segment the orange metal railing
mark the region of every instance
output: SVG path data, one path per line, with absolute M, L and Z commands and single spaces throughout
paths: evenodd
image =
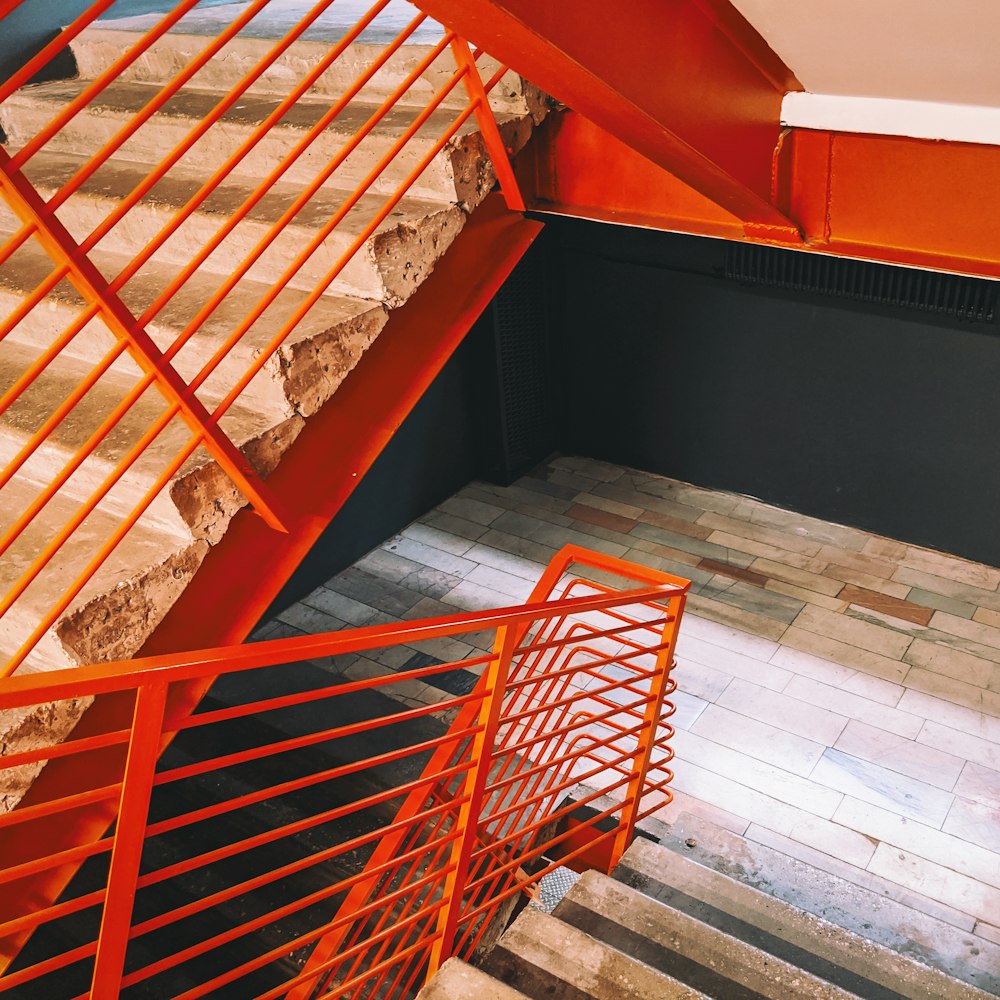
M 242 76 L 208 105 L 186 133 L 161 150 L 157 116 L 188 93 L 204 93 L 208 74 L 268 12 L 269 0 L 251 2 L 198 46 L 158 86 L 142 82 L 142 68 L 183 24 L 199 0 L 182 0 L 90 80 L 71 88 L 47 120 L 26 126 L 22 115 L 0 154 L 0 289 L 21 289 L 19 301 L 0 322 L 0 433 L 0 489 L 0 556 L 11 571 L 0 579 L 0 675 L 10 674 L 31 657 L 61 617 L 91 595 L 102 568 L 141 527 L 177 520 L 168 498 L 175 479 L 205 452 L 269 524 L 279 531 L 302 512 L 278 510 L 261 475 L 226 424 L 240 406 L 254 410 L 253 383 L 396 211 L 438 156 L 476 123 L 511 208 L 523 209 L 503 139 L 487 98 L 505 73 L 443 28 L 438 42 L 413 49 L 412 39 L 428 22 L 420 11 L 387 43 L 361 44 L 382 22 L 391 0 L 380 0 L 334 42 L 290 62 L 302 37 L 335 8 L 335 0 L 323 0 L 240 63 Z M 191 226 L 235 173 L 255 174 L 263 146 L 305 99 L 326 102 L 326 111 L 274 155 L 210 235 Z M 0 87 L 0 122 L 4 124 L 34 76 L 75 43 L 112 4 L 98 0 Z M 122 80 L 143 91 L 142 101 L 117 126 L 88 129 L 88 117 Z M 140 175 L 133 170 L 102 219 L 93 219 L 92 192 L 116 187 L 115 156 L 135 164 L 139 149 L 150 162 Z M 184 203 L 165 213 L 159 207 L 152 232 L 135 222 L 168 183 L 190 181 Z M 273 107 L 261 120 L 234 132 L 230 121 L 265 78 Z M 320 141 L 359 99 L 367 112 L 334 153 Z M 295 194 L 270 224 L 253 226 L 262 205 L 279 197 L 294 177 Z M 170 280 L 154 279 L 151 269 L 181 236 L 188 250 L 182 263 L 172 251 Z M 310 212 L 310 236 L 288 252 L 289 232 Z M 286 252 L 279 274 L 261 277 L 260 262 Z M 391 119 L 399 134 L 372 145 Z M 129 558 L 116 556 L 115 572 L 128 578 Z M 255 297 L 234 310 L 237 295 L 250 286 Z M 190 544 L 213 540 L 192 524 Z M 22 5 L 11 0 L 0 5 L 0 20 Z M 72 132 L 74 145 L 69 155 L 59 143 Z M 164 318 L 181 311 L 184 321 L 171 326 Z M 330 94 L 331 79 L 342 79 L 338 94 Z M 328 214 L 316 223 L 318 198 Z M 326 208 L 333 192 L 340 206 Z M 38 653 L 38 667 L 53 665 Z
M 0 980 L 0 994 L 22 997 L 210 996 L 409 998 L 445 958 L 485 949 L 519 900 L 559 865 L 614 864 L 632 838 L 637 821 L 669 802 L 672 664 L 688 583 L 626 562 L 571 547 L 557 554 L 525 606 L 10 679 L 0 686 L 0 711 L 116 693 L 135 699 L 131 729 L 81 738 L 0 760 L 0 774 L 64 756 L 128 751 L 122 781 L 0 815 L 0 828 L 29 822 L 42 811 L 66 817 L 99 800 L 117 804 L 117 823 L 95 843 L 9 867 L 2 873 L 0 947 L 12 963 Z M 82 865 L 61 899 L 40 909 L 24 889 L 41 870 Z M 198 714 L 173 716 L 170 686 L 201 677 L 219 678 Z

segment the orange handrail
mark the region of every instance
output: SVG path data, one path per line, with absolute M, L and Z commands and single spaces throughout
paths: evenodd
M 0 677 L 10 675 L 26 662 L 127 538 L 154 516 L 151 511 L 197 451 L 204 448 L 269 526 L 283 531 L 302 511 L 278 510 L 265 482 L 227 430 L 226 415 L 245 400 L 251 383 L 315 308 L 466 123 L 475 116 L 509 203 L 519 211 L 523 206 L 488 96 L 505 70 L 484 79 L 476 54 L 450 31 L 398 74 L 392 63 L 428 18 L 419 12 L 384 45 L 357 46 L 367 30 L 379 25 L 390 0 L 375 0 L 362 16 L 286 85 L 264 117 L 231 141 L 202 184 L 146 236 L 104 261 L 104 246 L 121 235 L 162 183 L 178 175 L 206 138 L 225 131 L 228 115 L 336 0 L 316 0 L 276 42 L 255 50 L 240 78 L 127 190 L 100 222 L 71 232 L 65 220 L 117 153 L 148 134 L 171 100 L 184 93 L 266 11 L 269 0 L 248 4 L 159 85 L 105 138 L 98 138 L 51 193 L 35 185 L 35 170 L 65 130 L 79 127 L 80 116 L 183 24 L 198 0 L 180 0 L 44 122 L 0 152 L 0 199 L 19 221 L 16 233 L 0 235 L 0 269 L 43 251 L 52 265 L 0 323 L 0 351 L 46 314 L 69 282 L 85 300 L 61 331 L 46 333 L 44 344 L 0 392 L 0 418 L 15 412 L 65 360 L 86 355 L 90 364 L 74 386 L 57 380 L 58 391 L 0 469 L 0 507 L 8 514 L 0 530 L 0 550 L 19 571 L 0 586 L 0 626 L 29 605 L 34 627 L 19 627 L 18 646 L 0 657 Z M 133 310 L 131 294 L 145 281 L 145 273 L 220 187 L 334 68 L 348 62 L 351 80 L 317 120 L 295 135 L 264 176 L 247 185 L 246 196 L 162 286 Z M 255 267 L 314 203 L 320 192 L 328 199 L 333 183 L 343 187 L 342 202 L 294 253 L 276 277 L 258 278 Z M 32 77 L 73 44 L 111 5 L 97 0 L 0 87 L 0 111 Z M 343 111 L 385 74 L 393 81 L 387 96 L 374 99 L 369 117 L 332 153 L 321 142 Z M 221 307 L 244 289 L 253 290 L 252 302 L 183 378 L 177 367 L 211 319 L 217 327 Z M 245 239 L 256 208 L 307 163 L 313 173 L 276 219 Z M 215 253 L 235 245 L 240 256 L 207 295 L 191 286 Z M 265 335 L 263 345 L 245 341 L 289 288 L 303 289 L 298 300 Z M 364 203 L 365 224 L 350 233 L 336 259 L 317 265 L 318 253 Z M 185 318 L 166 344 L 153 333 L 168 307 L 184 300 Z M 109 384 L 124 387 L 109 410 L 98 417 L 85 415 L 86 403 Z M 396 140 L 368 152 L 388 114 L 410 116 Z M 79 344 L 82 333 L 99 327 L 114 335 L 94 356 Z M 361 181 L 340 182 L 346 163 L 367 156 Z M 454 117 L 432 142 L 426 134 L 445 104 Z M 434 74 L 434 95 L 415 99 L 414 85 Z M 156 392 L 164 404 L 140 420 L 138 414 Z M 58 509 L 59 522 L 46 524 L 46 542 L 28 541 Z M 87 431 L 63 446 L 59 433 L 68 426 Z M 30 470 L 44 457 L 47 479 L 39 486 Z M 139 467 L 149 488 L 129 491 Z M 172 434 L 182 422 L 191 435 L 178 441 Z M 20 5 L 0 3 L 0 21 Z M 2 493 L 28 483 L 13 502 Z M 39 609 L 37 597 L 44 586 L 49 606 Z M 101 534 L 80 530 L 99 521 Z M 72 546 L 75 563 L 61 558 Z M 125 448 L 111 445 L 131 434 Z M 466 101 L 455 99 L 464 84 Z
M 128 763 L 120 783 L 48 803 L 42 809 L 66 814 L 98 795 L 119 800 L 115 831 L 75 856 L 108 859 L 101 884 L 37 910 L 2 915 L 0 945 L 9 960 L 33 931 L 39 950 L 0 977 L 0 995 L 31 983 L 48 984 L 53 995 L 73 995 L 84 969 L 92 998 L 112 997 L 140 981 L 175 996 L 172 976 L 183 967 L 191 1000 L 232 984 L 262 997 L 410 997 L 449 955 L 472 956 L 517 894 L 531 892 L 545 874 L 601 847 L 612 866 L 630 841 L 639 818 L 669 802 L 668 780 L 659 776 L 669 758 L 671 668 L 688 582 L 630 563 L 570 546 L 558 553 L 528 601 L 521 606 L 6 679 L 0 686 L 0 711 L 117 692 L 136 698 L 129 731 L 69 740 L 48 749 L 53 758 L 128 743 Z M 492 650 L 454 660 L 353 675 L 346 659 L 485 632 L 496 635 Z M 180 719 L 165 711 L 171 685 L 203 677 L 240 678 L 235 704 Z M 410 684 L 471 667 L 483 671 L 471 692 L 411 706 L 398 702 Z M 293 664 L 320 659 L 347 663 L 348 673 L 302 689 Z M 186 736 L 218 749 L 186 763 L 156 764 L 166 743 Z M 335 751 L 342 740 L 387 733 L 385 748 L 356 757 Z M 350 699 L 376 691 L 394 700 L 386 712 L 360 719 Z M 266 890 L 279 896 L 226 923 L 226 904 Z M 70 859 L 57 855 L 5 873 L 13 881 Z M 565 829 L 558 824 L 603 795 L 595 816 Z M 0 774 L 46 756 L 43 748 L 0 762 Z M 255 720 L 268 723 L 251 740 L 225 727 Z M 0 816 L 3 826 L 32 821 L 39 806 Z M 407 727 L 442 717 L 449 720 L 435 737 Z M 215 791 L 205 804 L 188 799 L 206 777 Z M 305 950 L 312 954 L 298 972 L 281 963 Z M 346 799 L 336 791 L 348 777 L 365 779 Z M 200 889 L 186 903 L 177 895 L 194 876 Z M 66 925 L 79 935 L 89 939 L 50 938 Z M 262 826 L 251 811 L 266 806 L 273 818 Z M 242 942 L 263 934 L 249 958 Z M 282 736 L 280 719 L 300 719 Z M 166 890 L 167 909 L 149 903 Z M 171 837 L 187 836 L 181 857 Z M 54 955 L 44 949 L 50 940 L 61 941 Z M 189 980 L 207 962 L 197 986 Z

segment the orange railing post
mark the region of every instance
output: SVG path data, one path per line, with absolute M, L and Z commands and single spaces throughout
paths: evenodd
M 429 957 L 427 977 L 431 976 L 451 954 L 463 906 L 472 853 L 478 842 L 478 831 L 482 816 L 485 791 L 497 738 L 513 653 L 517 643 L 516 629 L 505 627 L 497 631 L 493 657 L 484 673 L 487 695 L 480 707 L 479 730 L 473 738 L 471 754 L 473 765 L 466 774 L 461 794 L 467 797 L 460 807 L 456 823 L 461 835 L 453 847 L 452 857 L 453 869 L 446 879 L 444 890 L 445 907 L 439 914 L 436 937 Z
M 632 761 L 631 774 L 626 793 L 626 807 L 621 816 L 619 830 L 612 849 L 611 868 L 615 866 L 633 840 L 641 806 L 642 794 L 650 767 L 658 728 L 661 721 L 665 696 L 668 692 L 678 632 L 686 597 L 682 594 L 670 599 L 668 603 L 669 610 L 662 634 L 662 645 L 657 654 L 654 674 L 650 683 L 651 698 L 646 706 Z
M 119 994 L 136 890 L 136 881 L 141 860 L 156 761 L 159 753 L 167 690 L 166 682 L 151 682 L 138 688 L 129 748 L 121 794 L 119 811 L 93 977 L 91 1000 L 116 1000 Z

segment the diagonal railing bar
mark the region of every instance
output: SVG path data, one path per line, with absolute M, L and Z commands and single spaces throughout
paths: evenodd
M 200 438 L 210 453 L 270 526 L 279 531 L 287 531 L 276 511 L 268 489 L 246 458 L 218 426 L 217 422 L 171 365 L 118 295 L 110 291 L 107 281 L 57 217 L 47 209 L 46 204 L 6 151 L 0 148 L 0 192 L 23 223 L 35 224 L 37 237 L 55 261 L 68 269 L 70 279 L 87 301 L 97 305 L 109 328 L 120 339 L 125 342 L 132 357 L 147 374 L 153 376 L 158 387 L 168 402 L 176 406 L 183 419 Z

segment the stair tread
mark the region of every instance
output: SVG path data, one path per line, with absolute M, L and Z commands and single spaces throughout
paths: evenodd
M 772 896 L 728 875 L 704 866 L 663 846 L 639 839 L 627 850 L 614 874 L 616 879 L 659 901 L 713 923 L 763 949 L 872 1000 L 905 996 L 914 1000 L 945 1000 L 986 996 L 980 990 L 922 962 L 918 948 L 905 955 Z M 739 867 L 739 854 L 731 857 L 729 871 Z M 897 929 L 905 935 L 905 923 Z M 906 993 L 895 993 L 905 986 Z
M 456 958 L 452 958 L 445 962 L 435 976 L 419 993 L 416 1000 L 527 1000 L 524 994 L 473 966 L 467 964 Z
M 151 170 L 148 164 L 115 157 L 104 164 L 81 187 L 58 213 L 62 216 L 73 200 L 85 196 L 114 203 L 141 183 Z M 29 160 L 23 171 L 43 195 L 54 192 L 64 184 L 88 161 L 76 154 L 45 150 L 38 153 Z M 141 204 L 179 210 L 201 187 L 205 179 L 191 165 L 174 168 L 143 197 Z M 352 191 L 328 183 L 297 212 L 292 227 L 317 231 L 339 210 Z M 230 174 L 199 207 L 198 213 L 229 218 L 256 189 L 257 182 Z M 273 224 L 302 192 L 301 185 L 278 181 L 248 214 L 248 219 L 267 225 Z M 338 226 L 336 233 L 343 240 L 356 237 L 368 226 L 385 201 L 384 197 L 365 193 Z M 440 201 L 406 195 L 380 225 L 379 233 L 394 228 L 403 220 L 421 219 L 447 210 Z
M 484 963 L 485 969 L 500 980 L 535 1000 L 625 1000 L 698 1000 L 706 995 L 624 954 L 562 921 L 530 908 L 523 911 L 503 935 Z
M 288 360 L 302 347 L 338 334 L 346 344 L 363 329 L 367 338 L 378 334 L 388 317 L 384 307 L 370 300 L 328 293 L 319 298 L 291 331 L 278 353 Z M 197 394 L 207 404 L 221 400 L 306 299 L 308 293 L 286 286 L 208 378 Z M 171 361 L 185 380 L 194 378 L 268 291 L 269 285 L 244 277 L 228 294 Z M 219 288 L 223 278 L 198 269 L 147 325 L 147 332 L 160 350 L 165 352 Z M 5 338 L 5 343 L 19 342 L 45 348 L 70 324 L 85 301 L 70 281 L 63 281 L 48 296 L 45 310 L 34 310 Z M 12 309 L 52 271 L 53 261 L 36 242 L 30 240 L 0 268 L 0 303 Z M 285 384 L 293 375 L 286 366 L 272 363 L 259 373 L 241 396 L 239 403 L 283 417 L 289 416 L 296 401 L 286 399 Z M 149 260 L 119 293 L 132 314 L 140 317 L 177 275 L 177 266 Z M 117 341 L 99 319 L 92 322 L 63 349 L 62 355 L 89 361 L 93 365 Z M 127 256 L 96 250 L 89 256 L 109 281 L 121 273 L 130 261 Z M 135 365 L 127 355 L 114 365 L 135 372 Z
M 47 568 L 0 620 L 0 661 L 12 655 L 92 558 L 98 545 L 108 538 L 121 523 L 118 517 L 97 508 L 62 546 Z M 193 558 L 193 543 L 189 533 L 158 518 L 151 524 L 140 521 L 109 557 L 62 617 L 100 593 L 109 593 L 151 567 L 176 565 L 178 569 Z M 79 502 L 57 494 L 50 502 L 43 516 L 36 518 L 0 560 L 0 592 L 5 594 L 79 507 Z M 3 527 L 7 528 L 38 494 L 38 486 L 15 476 L 0 492 L 0 509 Z M 75 664 L 61 648 L 55 636 L 50 636 L 26 663 L 22 670 L 66 668 Z
M 162 84 L 122 80 L 107 85 L 87 106 L 86 114 L 131 118 L 162 90 Z M 90 80 L 76 79 L 41 84 L 20 90 L 4 102 L 5 121 L 18 109 L 41 109 L 51 105 L 52 113 L 79 96 L 91 84 Z M 156 117 L 181 118 L 202 121 L 226 94 L 222 91 L 198 87 L 196 82 L 181 89 L 157 111 Z M 281 103 L 282 95 L 248 91 L 220 117 L 220 125 L 233 124 L 256 127 Z M 288 109 L 276 127 L 304 132 L 313 126 L 331 107 L 329 97 L 306 94 Z M 329 125 L 328 130 L 352 137 L 380 106 L 380 102 L 355 99 L 349 103 Z M 397 138 L 408 128 L 425 105 L 400 103 L 392 106 L 374 127 L 373 134 Z M 454 108 L 437 108 L 413 140 L 426 146 L 432 145 L 456 116 Z M 479 130 L 473 115 L 461 128 L 459 135 Z M 499 115 L 501 121 L 510 116 Z
M 858 995 L 831 984 L 698 919 L 663 904 L 622 883 L 594 871 L 585 872 L 556 907 L 553 916 L 639 960 L 712 996 L 723 996 L 730 1000 L 785 1000 L 789 997 L 806 996 L 819 1000 L 845 1000 Z

